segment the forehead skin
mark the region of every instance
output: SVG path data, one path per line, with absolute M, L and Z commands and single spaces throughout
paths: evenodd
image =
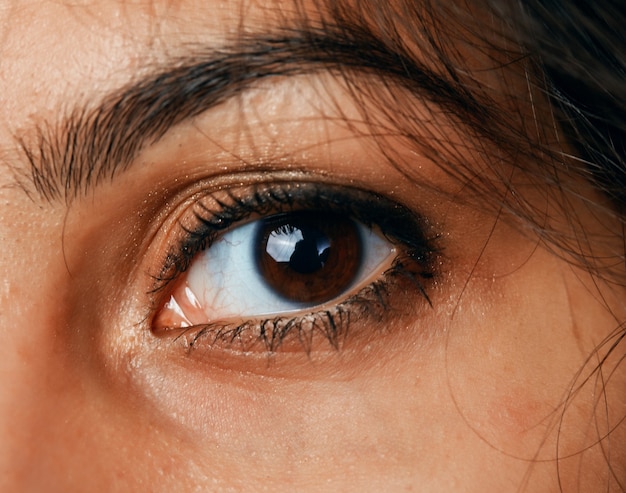
M 2 11 L 2 61 L 4 80 L 3 128 L 10 134 L 42 118 L 52 118 L 67 109 L 68 101 L 84 103 L 128 82 L 141 73 L 151 63 L 168 56 L 175 56 L 185 42 L 217 42 L 238 25 L 228 21 L 238 19 L 237 11 L 226 3 L 215 5 L 209 2 L 7 2 Z M 195 12 L 192 17 L 184 12 Z
M 28 179 L 29 165 L 18 142 L 21 137 L 138 79 L 152 67 L 187 53 L 189 46 L 215 46 L 241 32 L 284 23 L 295 9 L 287 2 L 202 2 L 4 2 L 0 7 L 0 273 L 0 470 L 1 491 L 371 491 L 553 491 L 559 486 L 590 491 L 625 480 L 624 449 L 614 448 L 608 460 L 602 440 L 624 414 L 625 372 L 616 372 L 603 383 L 585 361 L 624 317 L 623 292 L 595 285 L 589 277 L 549 251 L 532 233 L 498 220 L 491 212 L 448 202 L 449 196 L 416 186 L 387 165 L 358 167 L 356 163 L 384 162 L 362 139 L 350 139 L 345 125 L 316 127 L 311 120 L 314 94 L 335 96 L 348 115 L 360 114 L 340 89 L 308 79 L 274 85 L 172 130 L 137 159 L 153 164 L 70 204 L 40 201 Z M 190 192 L 210 171 L 233 186 L 238 165 L 231 155 L 256 155 L 246 138 L 266 149 L 280 141 L 286 157 L 270 172 L 312 173 L 322 181 L 353 183 L 390 195 L 432 217 L 446 246 L 430 309 L 423 301 L 407 319 L 368 329 L 367 342 L 339 354 L 278 357 L 274 367 L 232 355 L 217 364 L 186 356 L 179 345 L 157 343 L 139 319 L 148 302 L 145 275 L 160 257 L 152 254 L 171 238 L 164 233 Z M 431 162 L 419 155 L 413 163 L 434 181 L 443 180 Z M 329 133 L 343 144 L 316 145 Z M 617 445 L 625 443 L 623 426 L 612 434 Z M 590 374 L 594 376 L 572 396 L 567 395 Z M 462 140 L 464 133 L 451 130 L 450 141 Z M 601 420 L 597 411 L 599 394 L 603 396 Z

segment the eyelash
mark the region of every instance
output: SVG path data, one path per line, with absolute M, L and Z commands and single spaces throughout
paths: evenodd
M 251 218 L 299 210 L 311 210 L 343 214 L 370 227 L 377 227 L 388 241 L 399 248 L 399 252 L 388 269 L 376 280 L 334 306 L 300 314 L 245 321 L 236 324 L 210 323 L 180 329 L 176 339 L 183 337 L 189 348 L 196 347 L 200 340 L 209 339 L 208 346 L 223 345 L 230 347 L 239 343 L 239 350 L 244 352 L 256 350 L 258 343 L 267 353 L 274 353 L 292 335 L 306 353 L 311 352 L 315 333 L 320 334 L 334 349 L 339 349 L 348 332 L 348 327 L 357 319 L 366 316 L 381 323 L 391 310 L 393 300 L 390 289 L 399 283 L 420 294 L 428 305 L 432 306 L 425 283 L 434 279 L 435 237 L 426 239 L 425 232 L 429 227 L 425 220 L 407 208 L 378 194 L 344 186 L 318 183 L 277 182 L 214 192 L 200 197 L 189 207 L 191 218 L 183 216 L 177 221 L 179 231 L 163 262 L 159 274 L 154 277 L 154 286 L 150 294 L 156 297 L 188 269 L 198 254 L 210 247 L 220 235 Z M 192 222 L 191 226 L 184 225 L 185 221 Z M 210 201 L 215 207 L 207 206 Z

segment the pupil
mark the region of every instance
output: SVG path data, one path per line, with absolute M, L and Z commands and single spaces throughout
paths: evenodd
M 273 216 L 263 221 L 256 243 L 258 268 L 268 286 L 278 295 L 291 301 L 311 304 L 325 302 L 341 295 L 355 279 L 361 265 L 361 239 L 355 223 L 349 219 L 336 214 L 320 213 L 309 211 L 302 211 Z

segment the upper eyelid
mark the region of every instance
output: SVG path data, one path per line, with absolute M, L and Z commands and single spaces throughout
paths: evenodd
M 433 243 L 437 237 L 429 237 L 430 226 L 425 218 L 403 206 L 376 193 L 346 186 L 327 183 L 277 183 L 262 183 L 246 187 L 248 192 L 240 198 L 233 191 L 222 191 L 223 196 L 219 197 L 210 194 L 198 198 L 186 207 L 190 212 L 182 213 L 194 218 L 197 226 L 189 228 L 179 223 L 186 236 L 170 246 L 166 259 L 161 266 L 160 272 L 154 276 L 155 282 L 150 292 L 154 294 L 161 291 L 181 273 L 187 269 L 194 255 L 205 248 L 222 232 L 253 215 L 261 216 L 273 212 L 279 212 L 282 205 L 288 211 L 303 207 L 311 209 L 342 211 L 369 226 L 376 225 L 393 242 L 403 243 L 409 248 L 427 250 L 436 253 L 436 249 Z M 372 202 L 366 218 L 363 211 L 368 200 Z M 216 207 L 206 207 L 205 203 L 213 200 Z M 205 217 L 199 216 L 198 207 L 207 213 Z M 417 238 L 420 245 L 410 244 Z M 225 206 L 225 216 L 219 216 Z M 214 214 L 223 219 L 218 222 Z M 423 263 L 430 263 L 428 259 L 423 259 Z

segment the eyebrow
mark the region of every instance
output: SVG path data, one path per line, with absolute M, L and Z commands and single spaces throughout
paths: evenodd
M 105 96 L 95 108 L 76 107 L 59 124 L 42 126 L 36 129 L 34 142 L 23 139 L 18 140 L 30 166 L 29 177 L 40 198 L 45 201 L 70 200 L 87 193 L 89 189 L 129 168 L 142 149 L 159 140 L 171 127 L 202 113 L 236 95 L 260 80 L 276 76 L 291 76 L 324 71 L 347 73 L 351 71 L 371 73 L 384 77 L 456 113 L 479 115 L 485 110 L 462 85 L 441 76 L 415 59 L 409 52 L 390 47 L 367 28 L 325 25 L 322 29 L 284 29 L 265 34 L 259 33 L 240 37 L 236 41 L 207 53 L 180 58 L 132 83 Z

